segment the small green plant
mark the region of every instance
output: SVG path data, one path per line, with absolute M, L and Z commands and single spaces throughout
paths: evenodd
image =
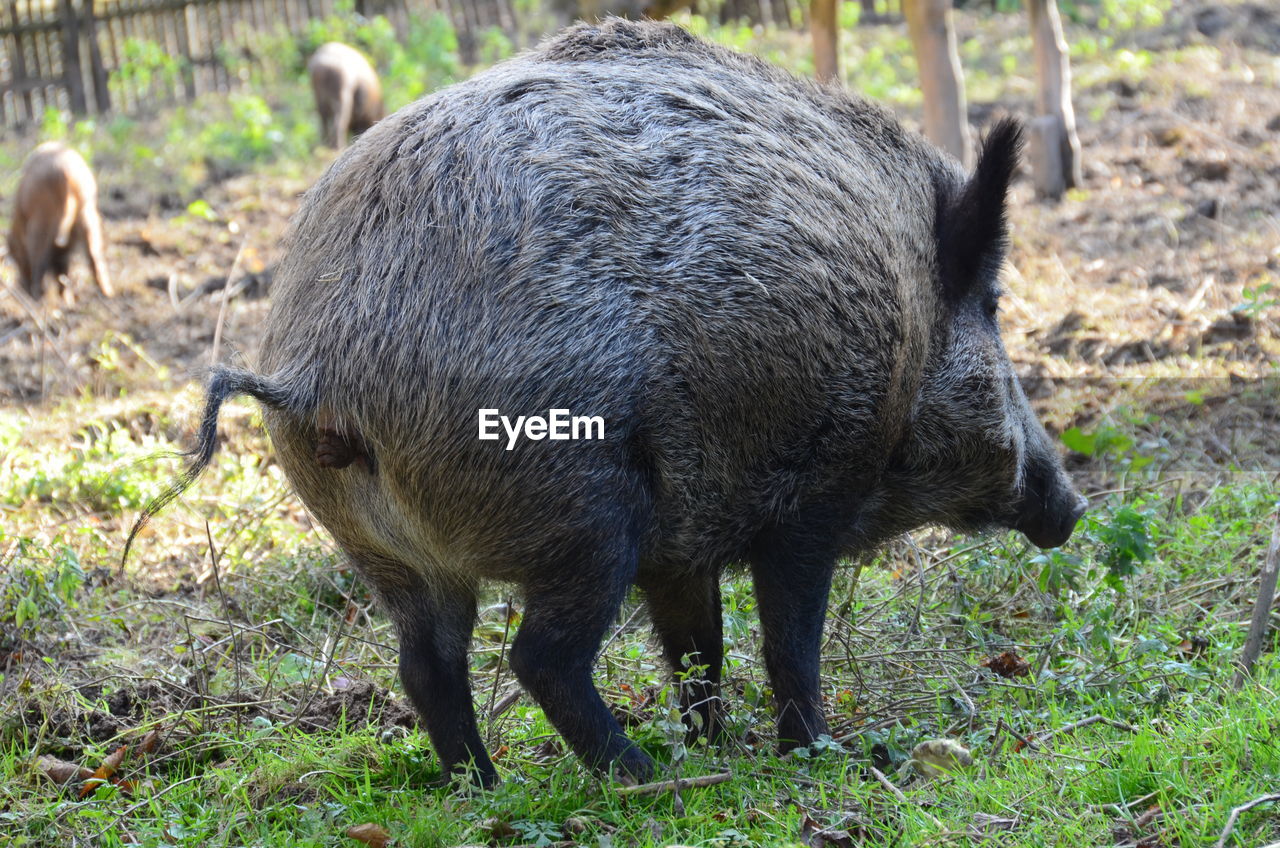
M 1152 28 L 1161 25 L 1172 4 L 1171 0 L 1100 0 L 1097 24 L 1100 29 L 1112 29 L 1122 31 L 1140 28 Z
M 1095 530 L 1096 537 L 1103 547 L 1100 562 L 1108 569 L 1103 577 L 1106 584 L 1117 591 L 1124 591 L 1124 579 L 1136 573 L 1138 565 L 1145 563 L 1153 557 L 1153 549 L 1148 529 L 1149 517 L 1132 506 L 1126 505 L 1113 512 L 1105 523 L 1100 523 Z
M 1255 319 L 1260 318 L 1263 313 L 1280 304 L 1280 297 L 1273 296 L 1277 293 L 1273 283 L 1265 282 L 1253 287 L 1245 287 L 1242 292 L 1242 303 L 1236 305 L 1232 311 L 1243 314 Z
M 1121 31 L 1159 26 L 1163 23 L 1166 13 L 1172 8 L 1172 0 L 1060 0 L 1059 4 L 1062 15 L 1073 23 L 1091 25 L 1103 30 Z
M 843 2 L 838 5 L 838 27 L 842 30 L 850 30 L 857 26 L 861 18 L 862 12 L 862 8 L 858 3 L 850 2 Z
M 7 545 L 16 543 L 16 549 L 11 562 L 0 576 L 0 622 L 11 625 L 19 635 L 42 621 L 60 617 L 73 603 L 76 595 L 83 583 L 84 577 L 79 558 L 75 550 L 64 544 L 46 547 L 28 538 L 8 539 L 0 533 L 0 541 Z
M 109 79 L 109 86 L 117 99 L 121 99 L 130 91 L 141 100 L 169 94 L 173 89 L 184 70 L 183 61 L 172 55 L 159 43 L 146 39 L 129 38 L 125 40 L 122 50 L 122 62 Z
M 71 113 L 53 106 L 45 108 L 41 122 L 41 134 L 44 139 L 60 141 L 75 149 L 92 165 L 95 146 L 94 142 L 97 134 L 97 124 L 93 119 L 76 120 Z
M 1041 591 L 1054 596 L 1060 595 L 1065 589 L 1078 590 L 1080 578 L 1085 569 L 1082 559 L 1078 556 L 1056 549 L 1033 556 L 1030 563 L 1039 566 L 1040 570 L 1037 580 L 1037 585 Z
M 1087 432 L 1078 427 L 1072 427 L 1061 434 L 1061 441 L 1069 449 L 1090 457 L 1109 460 L 1122 468 L 1135 471 L 1149 466 L 1154 460 L 1149 446 L 1140 444 L 1134 436 L 1120 427 L 1104 421 L 1091 432 Z
M 199 198 L 189 203 L 186 209 L 186 214 L 192 217 L 209 222 L 218 222 L 219 216 L 210 203 L 202 198 Z
M 542 848 L 556 843 L 562 836 L 561 828 L 554 822 L 535 820 L 519 820 L 511 823 L 511 827 L 523 837 L 521 841 L 532 845 L 536 848 Z

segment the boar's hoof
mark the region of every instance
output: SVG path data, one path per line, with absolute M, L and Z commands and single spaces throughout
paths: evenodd
M 620 754 L 611 767 L 612 778 L 624 786 L 634 786 L 650 781 L 655 771 L 655 765 L 651 758 L 637 746 L 633 744 Z
M 491 768 L 487 770 L 477 768 L 474 764 L 469 763 L 465 765 L 459 764 L 446 768 L 442 775 L 428 782 L 428 786 L 434 789 L 449 788 L 453 791 L 466 795 L 470 795 L 478 791 L 489 790 L 498 786 L 501 781 L 496 772 Z
M 328 428 L 318 430 L 314 456 L 317 463 L 321 468 L 342 469 L 357 461 L 367 470 L 372 470 L 372 464 L 360 438 Z

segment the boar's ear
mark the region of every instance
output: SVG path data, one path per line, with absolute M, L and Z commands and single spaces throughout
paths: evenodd
M 1006 118 L 996 123 L 987 135 L 974 174 L 960 187 L 952 187 L 940 193 L 938 204 L 939 272 L 944 295 L 952 302 L 957 302 L 969 294 L 990 286 L 995 279 L 1004 260 L 1008 244 L 1006 197 L 1011 178 L 1017 166 L 1022 146 L 1022 127 L 1016 119 Z

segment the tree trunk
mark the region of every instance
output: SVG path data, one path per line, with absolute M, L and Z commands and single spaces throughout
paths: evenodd
M 837 0 L 812 0 L 810 11 L 810 23 L 814 48 L 815 66 L 815 74 L 818 80 L 824 82 L 831 82 L 839 79 L 838 54 Z
M 926 136 L 944 150 L 952 154 L 967 167 L 971 164 L 972 152 L 968 129 L 963 79 L 952 20 L 951 0 L 903 0 L 902 5 L 919 70 L 924 103 L 924 120 Z
M 1081 184 L 1081 157 L 1071 98 L 1071 76 L 1068 50 L 1055 0 L 1026 0 L 1033 38 L 1038 88 L 1037 103 L 1037 118 L 1032 122 L 1029 140 L 1029 151 L 1037 192 L 1043 197 L 1058 198 L 1068 189 Z

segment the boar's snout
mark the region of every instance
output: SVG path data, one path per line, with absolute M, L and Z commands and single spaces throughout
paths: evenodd
M 1022 533 L 1036 546 L 1043 549 L 1058 547 L 1067 542 L 1087 507 L 1087 500 L 1072 487 L 1064 471 L 1057 462 L 1042 461 L 1033 464 L 1025 474 L 1022 493 L 1016 508 L 1016 515 L 1012 524 L 1013 528 Z

